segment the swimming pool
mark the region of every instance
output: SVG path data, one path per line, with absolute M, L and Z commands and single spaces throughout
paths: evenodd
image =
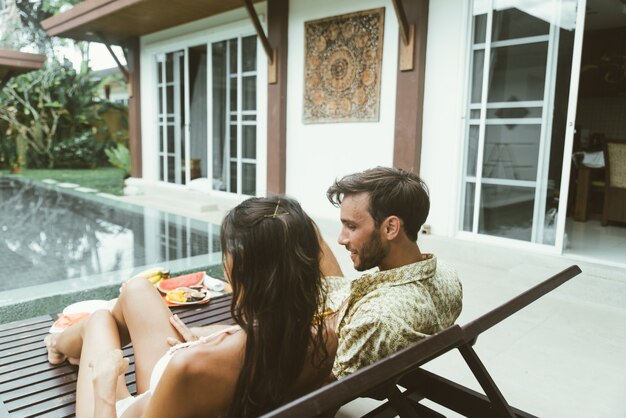
M 220 263 L 219 226 L 150 208 L 133 205 L 113 199 L 52 185 L 0 176 L 0 306 L 21 301 L 70 291 L 117 284 L 149 266 L 162 265 L 174 272 Z

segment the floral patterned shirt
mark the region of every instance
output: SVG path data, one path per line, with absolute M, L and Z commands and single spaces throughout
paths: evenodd
M 394 269 L 363 275 L 353 280 L 341 277 L 326 277 L 328 287 L 327 304 L 332 310 L 338 310 L 337 329 L 339 344 L 333 368 L 334 375 L 338 378 L 345 377 L 361 368 L 400 350 L 425 337 L 451 326 L 460 314 L 462 306 L 462 286 L 454 269 L 440 262 L 431 254 L 425 254 L 428 258 L 422 261 Z

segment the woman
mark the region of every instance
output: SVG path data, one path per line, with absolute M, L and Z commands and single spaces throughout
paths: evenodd
M 251 198 L 229 212 L 222 223 L 221 234 L 225 273 L 233 289 L 231 312 L 237 326 L 218 326 L 190 330 L 165 306 L 156 289 L 146 279 L 133 279 L 125 284 L 112 311 L 97 311 L 86 320 L 46 339 L 50 363 L 68 361 L 79 364 L 76 417 L 192 417 L 221 416 L 246 417 L 257 416 L 321 385 L 330 374 L 337 343 L 333 328 L 325 324 L 320 313 L 325 302 L 319 263 L 321 254 L 316 227 L 297 202 L 284 198 Z M 120 348 L 133 341 L 138 397 L 131 397 L 123 377 L 129 361 L 123 358 Z

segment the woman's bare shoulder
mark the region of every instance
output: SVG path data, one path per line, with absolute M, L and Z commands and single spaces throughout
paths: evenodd
M 231 404 L 243 357 L 243 346 L 239 338 L 227 338 L 219 344 L 200 344 L 177 351 L 170 361 L 153 395 L 150 409 L 160 414 L 155 416 L 168 416 L 163 414 L 165 410 L 174 414 L 169 416 L 190 417 L 197 416 L 199 411 L 203 412 L 198 416 L 217 416 L 225 414 Z M 172 405 L 176 405 L 176 410 L 172 410 Z
M 244 332 L 238 332 L 231 335 L 225 336 L 218 341 L 210 341 L 206 343 L 201 343 L 187 349 L 183 350 L 172 358 L 171 362 L 176 362 L 173 366 L 179 369 L 188 376 L 195 376 L 199 378 L 228 378 L 227 374 L 233 374 L 236 379 L 243 364 L 245 345 L 246 340 Z

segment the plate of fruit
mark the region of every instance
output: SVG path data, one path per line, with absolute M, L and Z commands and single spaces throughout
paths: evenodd
M 211 296 L 207 290 L 201 285 L 197 285 L 195 286 L 185 286 L 176 288 L 167 292 L 164 298 L 169 302 L 178 305 L 186 305 L 203 303 L 208 301 Z

